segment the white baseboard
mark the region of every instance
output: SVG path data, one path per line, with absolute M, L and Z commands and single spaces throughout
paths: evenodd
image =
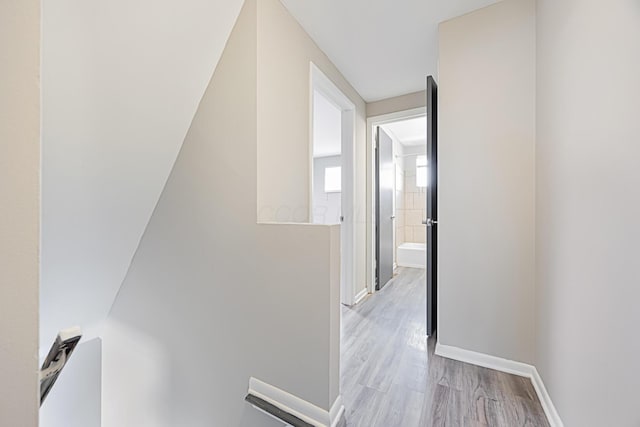
M 439 356 L 448 358 L 471 364 L 496 370 L 520 376 L 531 378 L 534 369 L 536 368 L 531 365 L 473 351 L 452 346 L 444 345 L 438 342 L 436 345 L 435 354 Z
M 355 301 L 354 304 L 357 304 L 363 300 L 368 294 L 368 290 L 366 287 L 360 291 L 355 297 Z
M 316 427 L 335 427 L 338 423 L 343 415 L 344 409 L 341 396 L 337 398 L 329 411 L 323 409 L 309 402 L 271 385 L 252 377 L 249 379 L 249 394 L 256 396 L 268 402 L 282 410 L 293 415 L 302 420 Z
M 345 408 L 343 404 L 341 394 L 336 399 L 329 412 L 330 420 L 331 422 L 330 427 L 336 427 L 342 418 L 345 412 Z
M 551 427 L 564 427 L 564 426 L 554 405 L 535 366 L 490 355 L 460 348 L 452 346 L 445 345 L 436 342 L 435 354 L 439 356 L 495 370 L 524 377 L 531 379 L 533 385 Z
M 563 427 L 564 425 L 559 415 L 543 382 L 543 381 L 536 368 L 534 366 L 534 371 L 531 380 L 548 420 L 551 427 Z
M 413 268 L 422 269 L 426 269 L 426 266 L 421 264 L 403 263 L 399 265 L 398 266 L 398 267 Z

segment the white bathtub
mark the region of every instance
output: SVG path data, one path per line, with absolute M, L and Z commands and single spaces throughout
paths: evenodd
M 399 267 L 426 268 L 426 245 L 423 243 L 403 243 L 397 247 L 397 257 L 396 262 Z

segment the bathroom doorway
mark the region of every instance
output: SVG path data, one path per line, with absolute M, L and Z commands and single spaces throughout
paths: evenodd
M 426 281 L 426 333 L 429 337 L 435 333 L 437 324 L 437 227 L 438 223 L 437 204 L 438 175 L 437 164 L 437 85 L 432 76 L 427 77 L 426 106 L 418 108 L 367 118 L 368 138 L 371 144 L 368 153 L 370 172 L 367 185 L 369 197 L 370 221 L 367 221 L 367 234 L 370 238 L 367 250 L 367 287 L 371 294 L 381 289 L 396 275 L 388 273 L 390 262 L 394 272 L 398 267 L 424 270 Z M 388 196 L 389 188 L 392 188 L 393 197 Z
M 381 120 L 373 124 L 375 185 L 373 190 L 375 225 L 373 230 L 375 243 L 374 258 L 375 269 L 372 273 L 375 279 L 375 290 L 380 290 L 394 276 L 393 272 L 399 267 L 426 269 L 427 265 L 426 236 L 426 198 L 428 186 L 427 141 L 427 120 L 424 108 L 406 114 Z

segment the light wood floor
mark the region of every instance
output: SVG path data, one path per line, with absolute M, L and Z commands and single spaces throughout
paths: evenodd
M 498 427 L 549 426 L 530 380 L 523 378 L 439 357 L 434 355 L 435 339 L 425 337 L 425 270 L 401 268 L 395 278 L 381 291 L 352 308 L 343 307 L 342 332 L 341 388 L 346 410 L 343 426 L 352 427 L 472 426 L 476 427 L 493 426 Z

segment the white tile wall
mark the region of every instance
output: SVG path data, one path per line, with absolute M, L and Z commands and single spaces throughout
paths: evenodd
M 426 227 L 421 223 L 426 217 L 426 189 L 417 187 L 416 184 L 415 161 L 413 157 L 409 156 L 396 163 L 396 197 L 395 214 L 396 218 L 395 225 L 395 248 L 406 242 L 415 243 L 424 243 L 426 239 Z
M 415 170 L 405 170 L 403 179 L 404 185 L 404 205 L 397 204 L 397 212 L 395 216 L 404 215 L 402 224 L 397 222 L 396 230 L 397 234 L 401 234 L 399 230 L 403 231 L 404 242 L 419 243 L 424 243 L 426 238 L 426 230 L 422 222 L 426 217 L 426 189 L 417 187 L 416 184 Z
M 404 189 L 405 181 L 404 170 L 402 162 L 396 162 L 396 178 L 395 182 L 396 188 L 395 199 L 396 197 L 395 212 L 395 243 L 394 247 L 396 248 L 406 241 L 405 232 L 405 218 L 404 207 L 406 202 Z

